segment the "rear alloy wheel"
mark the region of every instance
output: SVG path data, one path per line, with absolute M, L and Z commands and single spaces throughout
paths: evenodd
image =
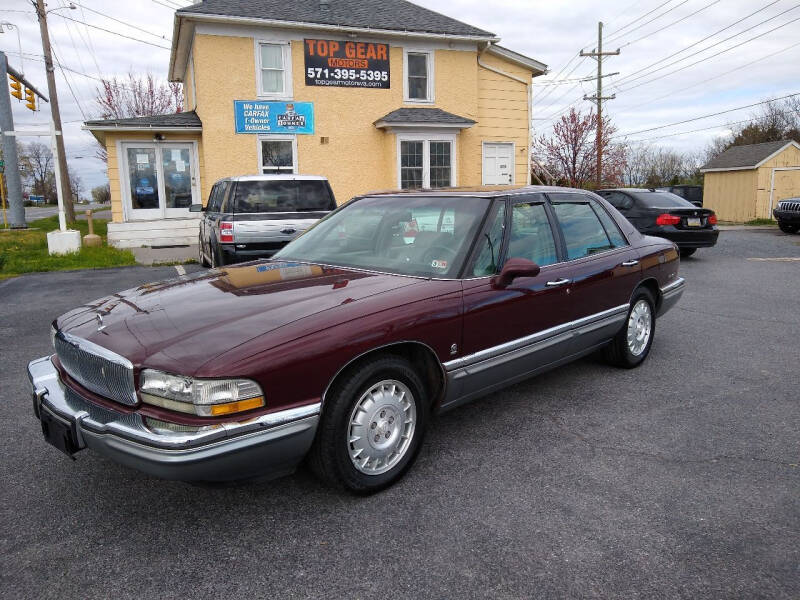
M 651 348 L 655 330 L 655 303 L 649 291 L 641 289 L 635 296 L 630 307 L 625 325 L 606 348 L 606 357 L 611 364 L 625 368 L 633 368 L 642 363 L 648 355 Z
M 681 258 L 686 258 L 691 256 L 698 250 L 695 248 L 684 248 L 680 249 L 680 254 Z
M 424 386 L 411 365 L 403 359 L 395 356 L 383 356 L 365 363 L 337 383 L 331 396 L 326 399 L 316 439 L 309 455 L 310 466 L 319 477 L 329 483 L 359 494 L 373 493 L 390 485 L 400 478 L 413 462 L 421 446 L 428 418 L 427 400 Z
M 788 234 L 794 234 L 800 230 L 800 225 L 787 223 L 782 221 L 778 221 L 779 228 L 784 232 Z

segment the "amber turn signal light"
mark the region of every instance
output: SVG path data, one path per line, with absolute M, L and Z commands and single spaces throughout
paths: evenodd
M 241 412 L 242 412 L 264 406 L 264 398 L 259 396 L 234 402 L 212 405 L 210 407 L 212 416 L 219 416 Z

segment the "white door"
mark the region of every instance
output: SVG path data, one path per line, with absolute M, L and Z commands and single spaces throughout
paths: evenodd
M 185 218 L 197 216 L 188 211 L 192 203 L 200 203 L 199 195 L 194 143 L 162 143 L 132 142 L 122 144 L 124 167 L 123 171 L 126 209 L 126 220 L 153 220 L 165 218 Z
M 483 185 L 503 185 L 514 184 L 514 147 L 513 143 L 483 143 Z

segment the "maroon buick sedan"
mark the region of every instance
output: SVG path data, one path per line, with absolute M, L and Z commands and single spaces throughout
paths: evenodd
M 371 195 L 354 199 L 325 218 L 269 260 L 233 266 L 143 286 L 103 298 L 67 313 L 52 323 L 54 354 L 29 363 L 34 409 L 47 441 L 69 455 L 88 447 L 119 462 L 161 477 L 192 481 L 220 481 L 289 473 L 305 458 L 323 480 L 364 494 L 394 483 L 410 466 L 419 450 L 431 416 L 600 349 L 614 365 L 631 368 L 645 360 L 653 342 L 656 319 L 677 302 L 684 288 L 675 244 L 642 235 L 601 197 L 581 190 L 529 187 L 502 191 L 428 191 Z

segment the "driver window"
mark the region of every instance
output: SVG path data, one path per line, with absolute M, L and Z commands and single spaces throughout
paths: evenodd
M 524 258 L 530 260 L 541 267 L 558 262 L 556 248 L 551 227 L 543 203 L 515 203 L 512 209 L 512 221 L 507 258 Z
M 484 233 L 478 245 L 479 249 L 473 266 L 472 273 L 472 277 L 482 277 L 495 274 L 498 270 L 502 240 L 504 230 L 505 212 L 505 202 L 500 201 L 490 228 Z

